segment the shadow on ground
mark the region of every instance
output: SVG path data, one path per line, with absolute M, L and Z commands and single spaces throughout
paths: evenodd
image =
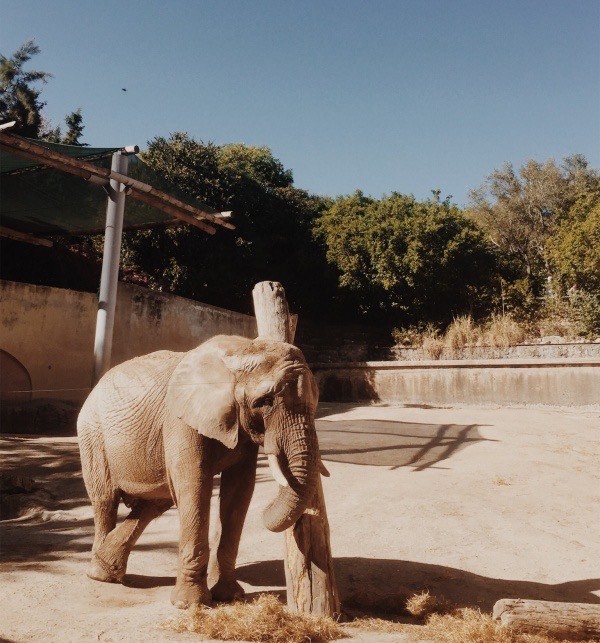
M 88 551 L 93 530 L 92 518 L 76 520 L 68 511 L 90 505 L 82 480 L 78 447 L 75 440 L 58 440 L 50 442 L 31 436 L 2 436 L 3 474 L 12 480 L 17 474 L 34 486 L 25 493 L 2 493 L 2 518 L 13 518 L 30 513 L 36 514 L 18 521 L 10 520 L 3 523 L 3 557 L 5 561 L 24 563 L 28 561 L 34 566 L 58 559 L 65 554 Z M 322 457 L 326 460 L 357 464 L 379 465 L 395 468 L 408 465 L 417 472 L 437 465 L 467 446 L 483 440 L 476 425 L 428 424 L 372 420 L 336 420 L 318 419 L 317 424 Z M 265 457 L 260 457 L 257 470 L 257 484 L 272 481 Z M 340 412 L 340 404 L 333 408 L 323 407 L 323 413 Z M 215 493 L 220 483 L 218 475 L 214 483 Z M 145 548 L 141 542 L 136 548 Z
M 405 466 L 414 467 L 414 471 L 420 471 L 437 465 L 465 447 L 488 439 L 482 437 L 478 430 L 478 425 L 434 424 L 413 423 L 379 420 L 339 420 L 317 419 L 317 427 L 322 458 L 326 460 L 356 464 L 386 466 L 394 468 Z
M 600 598 L 591 593 L 600 589 L 600 578 L 572 581 L 554 585 L 523 581 L 491 578 L 444 566 L 398 560 L 358 558 L 336 558 L 334 562 L 340 594 L 344 608 L 366 614 L 401 614 L 407 597 L 425 590 L 438 597 L 445 597 L 458 607 L 472 607 L 490 612 L 496 601 L 502 598 L 515 598 L 600 604 Z M 271 560 L 253 563 L 240 567 L 237 571 L 239 580 L 257 586 L 286 586 L 283 561 Z
M 74 439 L 46 441 L 46 436 L 3 435 L 0 439 L 2 466 L 0 477 L 0 505 L 1 555 L 3 562 L 17 564 L 20 569 L 42 569 L 46 563 L 58 560 L 70 555 L 89 554 L 94 531 L 91 509 L 84 519 L 77 510 L 83 507 L 92 508 L 83 483 L 78 445 Z M 256 479 L 257 483 L 272 482 L 266 457 L 260 457 L 258 464 Z M 142 541 L 136 544 L 136 550 L 153 549 L 177 549 L 176 542 L 146 543 Z M 221 476 L 215 476 L 213 485 L 214 493 L 218 493 Z
M 81 474 L 81 467 L 78 447 L 76 441 L 55 439 L 51 442 L 26 436 L 5 435 L 0 438 L 2 469 L 0 476 L 2 496 L 0 504 L 0 516 L 3 520 L 20 517 L 36 509 L 68 511 L 88 503 L 87 496 Z

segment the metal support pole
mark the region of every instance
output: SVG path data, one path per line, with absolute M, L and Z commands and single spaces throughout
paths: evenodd
M 102 376 L 110 367 L 118 281 L 125 200 L 125 185 L 112 179 L 109 184 L 103 257 L 97 317 L 94 348 L 94 365 L 92 386 L 94 386 Z M 126 175 L 128 171 L 128 154 L 119 151 L 113 154 L 112 159 L 111 170 Z

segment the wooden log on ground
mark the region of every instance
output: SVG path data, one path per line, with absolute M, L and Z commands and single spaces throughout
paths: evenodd
M 529 633 L 541 633 L 563 639 L 577 641 L 600 638 L 600 604 L 568 603 L 520 599 L 503 599 L 496 602 L 493 609 L 493 618 L 500 621 L 504 625 L 509 626 L 520 632 Z
M 295 524 L 285 531 L 286 553 L 284 563 L 286 580 L 288 609 L 292 612 L 335 617 L 340 613 L 340 604 L 333 566 L 330 542 L 330 533 L 321 481 L 319 476 L 316 492 L 311 505 Z M 283 287 L 278 282 L 259 282 L 253 290 L 254 307 L 259 337 L 268 337 L 293 344 L 297 322 L 297 315 L 290 315 Z

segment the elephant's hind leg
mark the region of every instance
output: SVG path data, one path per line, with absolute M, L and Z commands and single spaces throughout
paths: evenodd
M 90 569 L 87 574 L 91 578 L 105 582 L 122 582 L 125 575 L 128 558 L 133 547 L 143 531 L 151 521 L 159 516 L 172 506 L 172 499 L 151 501 L 147 500 L 137 500 L 130 513 L 123 522 L 113 529 L 105 538 L 93 555 Z
M 116 526 L 120 495 L 112 480 L 104 447 L 101 428 L 96 418 L 82 420 L 81 415 L 78 424 L 78 432 L 84 482 L 93 507 L 95 533 L 92 554 L 94 554 L 102 544 L 106 537 Z
M 116 526 L 119 501 L 118 493 L 114 492 L 111 497 L 101 500 L 93 500 L 95 535 L 92 550 L 93 555 L 104 541 L 106 537 Z

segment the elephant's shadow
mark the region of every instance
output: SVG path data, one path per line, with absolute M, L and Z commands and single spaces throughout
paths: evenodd
M 486 577 L 455 568 L 424 563 L 389 559 L 352 558 L 346 557 L 334 559 L 337 582 L 344 610 L 359 614 L 372 615 L 381 614 L 402 615 L 407 598 L 414 594 L 427 590 L 433 595 L 445 598 L 458 607 L 471 607 L 490 612 L 495 602 L 503 598 L 519 598 L 565 602 L 600 603 L 600 598 L 591 592 L 600 590 L 600 577 L 557 584 L 548 584 Z M 243 565 L 237 571 L 239 580 L 256 587 L 286 587 L 283 560 L 269 560 Z M 275 593 L 283 597 L 286 591 L 277 589 Z M 260 591 L 248 593 L 249 599 Z

